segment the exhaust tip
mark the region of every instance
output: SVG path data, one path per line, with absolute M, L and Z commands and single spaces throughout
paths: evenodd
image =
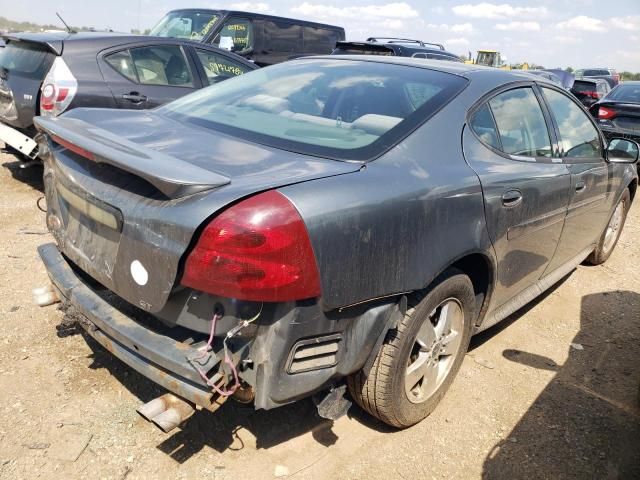
M 59 298 L 57 293 L 53 287 L 50 283 L 49 285 L 42 287 L 36 288 L 32 290 L 33 299 L 35 304 L 41 307 L 48 306 L 60 302 L 60 298 Z
M 184 400 L 170 393 L 168 393 L 139 407 L 136 411 L 144 418 L 154 424 L 164 432 L 168 433 L 193 415 L 195 411 L 195 406 L 191 403 Z

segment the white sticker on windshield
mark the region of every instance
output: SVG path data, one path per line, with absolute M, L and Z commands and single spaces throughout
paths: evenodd
M 222 36 L 220 39 L 219 48 L 224 49 L 231 51 L 234 45 L 234 42 L 233 37 L 226 36 Z
M 147 284 L 148 280 L 148 273 L 144 266 L 138 260 L 134 260 L 130 266 L 130 271 L 133 279 L 138 285 L 143 286 Z

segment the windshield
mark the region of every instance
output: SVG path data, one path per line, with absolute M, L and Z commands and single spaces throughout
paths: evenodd
M 5 69 L 10 72 L 16 73 L 24 77 L 39 79 L 43 79 L 52 63 L 55 55 L 37 44 L 25 42 L 9 42 L 8 45 L 0 50 L 0 68 Z
M 606 98 L 608 100 L 614 100 L 622 102 L 635 103 L 640 103 L 640 83 L 636 84 L 628 85 L 621 85 L 614 89 L 610 93 Z
M 189 11 L 179 12 L 168 12 L 150 32 L 150 35 L 155 36 L 187 39 L 196 40 L 202 40 L 211 30 L 220 17 L 220 13 L 210 12 L 195 12 Z
M 446 73 L 414 67 L 373 62 L 348 60 L 309 59 L 288 62 L 255 71 L 194 93 L 161 107 L 158 112 L 176 119 L 266 145 L 307 154 L 343 160 L 365 160 L 373 158 L 392 146 L 443 106 L 467 84 L 464 78 Z

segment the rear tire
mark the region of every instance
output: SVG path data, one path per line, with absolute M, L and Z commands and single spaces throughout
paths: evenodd
M 598 265 L 602 264 L 608 260 L 616 246 L 623 229 L 629 207 L 630 207 L 631 199 L 629 189 L 625 190 L 610 219 L 603 233 L 598 242 L 597 246 L 587 259 L 586 262 L 592 265 Z
M 356 403 L 373 416 L 394 427 L 403 428 L 413 425 L 427 417 L 435 408 L 448 389 L 459 369 L 468 347 L 475 317 L 475 299 L 473 286 L 469 278 L 457 270 L 451 269 L 436 279 L 429 290 L 410 299 L 409 307 L 403 319 L 389 331 L 387 338 L 377 354 L 371 370 L 366 374 L 361 371 L 347 378 L 349 391 Z

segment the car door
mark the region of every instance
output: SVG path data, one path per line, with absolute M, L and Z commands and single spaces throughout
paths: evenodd
M 554 130 L 549 127 L 550 121 L 533 86 L 525 85 L 499 91 L 471 111 L 463 137 L 464 154 L 467 161 L 479 177 L 483 190 L 487 226 L 497 257 L 497 285 L 494 295 L 494 304 L 499 307 L 539 279 L 552 259 L 561 235 L 567 208 L 570 180 L 568 169 L 556 155 L 557 145 Z
M 194 66 L 185 53 L 185 48 L 178 44 L 155 44 L 151 45 L 136 45 L 125 49 L 113 50 L 101 54 L 100 66 L 104 77 L 113 95 L 118 107 L 130 109 L 146 109 L 156 107 L 192 92 L 202 86 L 201 80 L 194 70 Z
M 590 116 L 571 98 L 559 89 L 543 86 L 541 90 L 549 109 L 554 124 L 557 130 L 561 158 L 568 168 L 571 176 L 571 186 L 568 210 L 564 228 L 555 258 L 548 268 L 549 272 L 595 245 L 606 225 L 613 200 L 608 198 L 609 168 L 604 158 L 604 149 L 599 132 Z
M 205 85 L 212 85 L 224 80 L 238 76 L 258 68 L 255 65 L 231 54 L 227 55 L 217 50 L 198 47 L 190 47 L 198 71 Z

